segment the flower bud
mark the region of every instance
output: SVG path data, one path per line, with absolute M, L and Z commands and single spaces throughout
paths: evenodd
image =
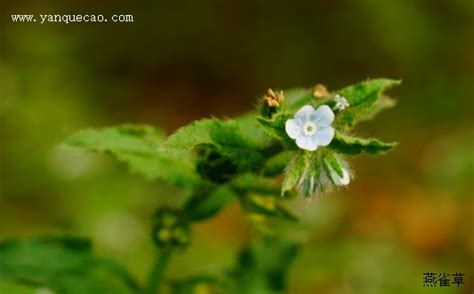
M 169 208 L 161 208 L 156 211 L 154 218 L 154 221 L 152 235 L 154 243 L 159 247 L 169 248 L 172 247 L 184 247 L 188 245 L 189 241 L 189 226 L 183 217 L 180 211 Z

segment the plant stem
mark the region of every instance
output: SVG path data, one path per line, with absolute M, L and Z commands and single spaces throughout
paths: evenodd
M 170 249 L 161 249 L 157 254 L 155 262 L 151 271 L 149 275 L 146 291 L 147 294 L 157 294 L 163 277 L 163 274 L 170 258 L 172 250 Z

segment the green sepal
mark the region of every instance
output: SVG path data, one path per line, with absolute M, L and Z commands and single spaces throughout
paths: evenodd
M 296 186 L 303 175 L 306 171 L 308 163 L 308 155 L 301 150 L 289 163 L 285 171 L 285 175 L 284 180 L 282 185 L 281 196 L 285 195 L 285 193 L 290 191 Z
M 325 152 L 324 156 L 323 156 L 325 163 L 333 169 L 336 173 L 336 174 L 342 178 L 343 176 L 343 171 L 339 161 L 337 159 L 335 155 L 331 152 Z M 330 175 L 328 172 L 329 177 L 330 179 Z

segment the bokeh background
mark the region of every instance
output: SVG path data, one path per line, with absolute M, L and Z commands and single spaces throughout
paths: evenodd
M 0 239 L 23 238 L 47 234 L 72 233 L 93 238 L 97 254 L 118 259 L 141 281 L 145 276 L 154 252 L 149 239 L 149 217 L 157 205 L 181 203 L 185 194 L 160 182 L 147 182 L 136 176 L 130 176 L 124 167 L 108 157 L 70 152 L 55 148 L 66 136 L 79 129 L 90 126 L 107 126 L 126 122 L 155 124 L 169 133 L 193 120 L 209 116 L 232 117 L 252 108 L 257 98 L 269 88 L 285 88 L 323 83 L 333 90 L 369 78 L 384 77 L 402 79 L 404 84 L 388 92 L 398 100 L 397 107 L 360 126 L 357 133 L 400 143 L 396 150 L 379 158 L 362 157 L 352 161 L 357 176 L 350 187 L 308 203 L 301 198 L 291 205 L 304 222 L 287 234 L 302 237 L 304 246 L 289 272 L 290 293 L 433 293 L 471 293 L 474 288 L 473 190 L 474 170 L 474 1 L 468 0 L 216 1 L 41 1 L 18 0 L 0 2 Z M 237 206 L 230 206 L 214 219 L 193 227 L 193 243 L 182 255 L 175 257 L 168 276 L 181 277 L 189 274 L 220 272 L 232 265 L 237 251 L 251 241 L 255 235 Z M 10 14 L 37 14 L 54 13 L 134 14 L 135 23 L 79 24 L 23 24 L 11 22 Z M 465 272 L 466 286 L 438 289 L 423 289 L 423 272 Z

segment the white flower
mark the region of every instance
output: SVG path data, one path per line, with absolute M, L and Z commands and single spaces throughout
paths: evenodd
M 290 119 L 286 121 L 285 129 L 289 137 L 296 140 L 296 144 L 300 148 L 312 151 L 316 150 L 318 146 L 326 146 L 330 143 L 334 136 L 334 130 L 331 126 L 331 124 L 334 119 L 334 112 L 326 105 L 322 105 L 316 110 L 310 105 L 303 106 L 295 115 L 294 119 Z
M 330 171 L 330 175 L 333 181 L 336 186 L 344 186 L 349 184 L 350 182 L 350 177 L 349 173 L 345 168 L 341 167 L 342 173 L 342 177 L 338 175 L 336 171 L 329 165 L 328 166 Z
M 338 95 L 337 94 L 334 98 L 334 99 L 336 102 L 335 106 L 333 107 L 339 111 L 341 111 L 348 107 L 349 105 L 349 104 L 346 98 L 342 96 Z

